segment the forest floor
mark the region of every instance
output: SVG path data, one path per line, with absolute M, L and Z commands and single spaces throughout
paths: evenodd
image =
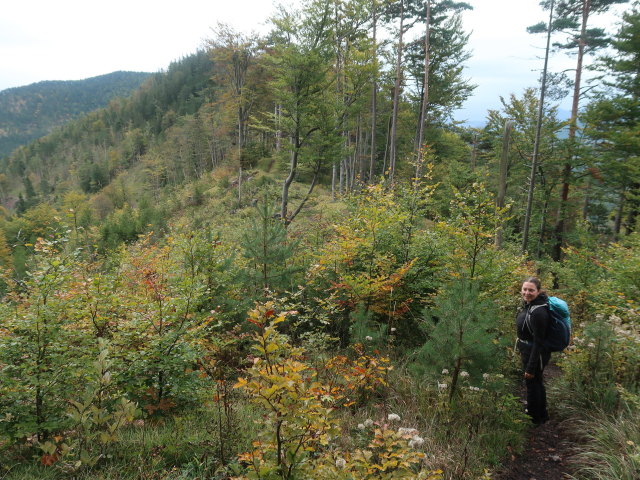
M 571 466 L 569 460 L 575 452 L 575 445 L 572 441 L 570 433 L 565 424 L 552 417 L 546 424 L 538 426 L 532 426 L 528 433 L 528 438 L 522 454 L 513 456 L 492 476 L 496 480 L 563 480 L 571 478 Z M 562 374 L 560 368 L 550 363 L 545 372 L 545 380 L 547 384 Z M 524 387 L 521 397 L 524 398 Z

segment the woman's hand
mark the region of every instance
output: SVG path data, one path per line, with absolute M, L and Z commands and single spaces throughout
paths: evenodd
M 524 378 L 527 379 L 533 379 L 535 375 L 530 373 L 525 372 L 524 374 Z

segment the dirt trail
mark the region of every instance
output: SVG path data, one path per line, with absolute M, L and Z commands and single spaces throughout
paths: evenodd
M 493 478 L 497 480 L 561 480 L 570 478 L 570 466 L 568 461 L 572 454 L 574 446 L 569 437 L 566 427 L 556 419 L 552 419 L 543 425 L 531 427 L 528 434 L 528 439 L 522 455 L 514 456 L 501 468 L 495 472 Z M 561 371 L 557 366 L 550 364 L 545 371 L 545 380 L 547 384 L 560 375 Z

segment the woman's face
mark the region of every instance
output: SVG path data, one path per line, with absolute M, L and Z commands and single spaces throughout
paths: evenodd
M 522 297 L 525 302 L 529 303 L 535 299 L 539 295 L 539 291 L 534 283 L 530 282 L 525 282 L 522 284 L 521 293 Z

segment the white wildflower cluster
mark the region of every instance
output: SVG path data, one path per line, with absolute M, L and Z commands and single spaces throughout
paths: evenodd
M 447 369 L 443 369 L 442 371 L 442 375 L 447 375 L 449 374 L 449 370 Z
M 366 336 L 365 338 L 367 341 L 371 341 L 374 339 L 370 336 Z
M 397 332 L 395 331 L 398 330 L 394 327 L 393 326 L 390 330 L 391 333 Z
M 374 424 L 373 420 L 371 419 L 366 419 L 363 423 L 359 423 L 357 427 L 360 430 L 364 430 L 368 428 L 371 428 Z
M 448 384 L 446 383 L 438 383 L 438 388 L 439 390 L 443 390 L 447 388 L 448 386 Z
M 388 420 L 393 422 L 394 421 L 400 421 L 400 416 L 394 413 L 392 413 L 387 416 Z
M 480 389 L 479 387 L 471 386 L 468 388 L 472 391 L 479 391 Z
M 618 337 L 622 338 L 636 342 L 640 342 L 640 331 L 637 326 L 631 323 L 624 323 L 621 318 L 615 315 L 611 315 L 609 319 L 614 328 L 614 331 Z
M 346 463 L 347 463 L 345 459 L 341 457 L 338 457 L 335 462 L 336 467 L 339 468 L 343 469 L 346 467 Z
M 420 447 L 424 444 L 424 439 L 418 435 L 414 435 L 408 443 L 409 447 L 414 449 Z
M 419 436 L 418 430 L 414 428 L 401 427 L 397 430 L 399 435 L 405 438 L 409 438 L 408 446 L 413 449 L 420 447 L 424 444 L 424 439 Z
M 469 373 L 465 371 L 461 371 L 463 372 L 460 372 L 460 377 L 464 378 L 469 377 Z
M 483 373 L 482 377 L 483 377 L 484 380 L 488 380 L 490 378 L 490 374 L 488 373 Z

